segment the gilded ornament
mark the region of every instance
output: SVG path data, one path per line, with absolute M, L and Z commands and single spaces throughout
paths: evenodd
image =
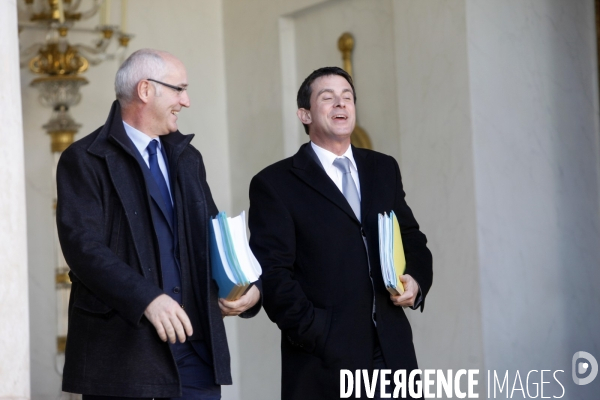
M 342 54 L 343 68 L 353 79 L 352 57 L 352 53 L 354 48 L 354 39 L 351 33 L 346 32 L 341 35 L 338 40 L 338 48 Z M 362 128 L 357 123 L 351 135 L 351 142 L 355 147 L 372 149 L 372 143 L 366 131 Z
M 68 75 L 81 73 L 87 70 L 89 66 L 88 60 L 79 54 L 77 50 L 68 44 L 49 43 L 38 51 L 38 55 L 32 58 L 29 64 L 30 70 L 35 73 L 50 75 Z M 64 50 L 60 49 L 64 46 Z

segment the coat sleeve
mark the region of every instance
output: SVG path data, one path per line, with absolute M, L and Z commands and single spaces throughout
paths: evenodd
M 395 169 L 396 181 L 394 211 L 397 216 L 401 229 L 402 240 L 405 253 L 406 263 L 406 274 L 410 275 L 416 280 L 420 287 L 423 301 L 420 303 L 421 311 L 423 310 L 425 298 L 432 284 L 433 273 L 432 270 L 432 256 L 430 251 L 427 247 L 427 240 L 425 235 L 420 231 L 419 226 L 411 210 L 405 200 L 405 194 L 403 187 L 400 170 L 396 161 L 392 158 Z
M 320 343 L 326 329 L 327 315 L 326 311 L 315 307 L 305 294 L 298 281 L 294 279 L 294 265 L 296 254 L 296 242 L 294 222 L 289 212 L 277 193 L 267 180 L 259 174 L 251 181 L 250 192 L 249 227 L 251 232 L 250 243 L 251 248 L 263 268 L 262 280 L 264 297 L 263 305 L 270 319 L 275 322 L 291 344 L 312 352 Z
M 72 145 L 62 155 L 57 168 L 57 227 L 60 244 L 66 261 L 74 275 L 87 288 L 81 293 L 76 293 L 75 301 L 86 301 L 85 297 L 92 296 L 91 303 L 98 303 L 98 299 L 133 324 L 139 323 L 148 304 L 163 292 L 156 284 L 145 278 L 136 270 L 121 260 L 111 249 L 108 242 L 106 209 L 107 205 L 103 203 L 103 191 L 107 189 L 99 171 L 101 164 L 83 149 Z

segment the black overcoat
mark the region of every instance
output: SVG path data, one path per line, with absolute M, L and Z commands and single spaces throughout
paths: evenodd
M 249 225 L 251 232 L 251 247 L 263 268 L 263 305 L 270 319 L 276 323 L 282 332 L 282 399 L 336 399 L 340 393 L 340 369 L 372 369 L 374 334 L 378 336 L 387 367 L 393 370 L 417 368 L 411 329 L 403 308 L 394 306 L 383 283 L 378 250 L 378 213 L 394 211 L 400 223 L 407 264 L 406 272 L 419 283 L 424 299 L 432 283 L 432 256 L 426 245 L 426 240 L 405 200 L 399 167 L 392 157 L 368 150 L 352 148 L 360 180 L 362 223 L 358 220 L 341 192 L 319 164 L 310 144 L 304 144 L 294 156 L 267 167 L 253 178 L 250 187 Z M 373 298 L 376 303 L 376 330 L 372 319 Z
M 105 125 L 72 145 L 61 155 L 57 170 L 57 225 L 60 242 L 73 282 L 69 306 L 69 322 L 62 390 L 69 392 L 99 395 L 133 397 L 177 397 L 181 391 L 177 368 L 168 344 L 161 341 L 152 325 L 142 314 L 152 300 L 162 293 L 158 248 L 151 218 L 150 201 L 141 167 L 136 158 L 123 126 L 119 103 L 115 100 Z M 179 248 L 177 254 L 183 271 L 185 305 L 193 325 L 203 327 L 189 339 L 202 336 L 212 353 L 216 384 L 231 384 L 230 359 L 222 317 L 218 305 L 217 288 L 210 274 L 208 247 L 208 219 L 218 213 L 206 180 L 206 175 L 201 154 L 190 143 L 193 136 L 175 132 L 160 138 L 167 153 L 171 180 L 170 185 L 175 204 Z M 253 316 L 260 308 L 260 303 L 242 316 Z

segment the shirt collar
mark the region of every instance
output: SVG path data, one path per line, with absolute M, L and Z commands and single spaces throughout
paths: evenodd
M 348 146 L 348 148 L 342 156 L 338 156 L 335 154 L 317 145 L 311 141 L 312 148 L 315 152 L 321 163 L 325 168 L 332 166 L 336 158 L 347 157 L 350 161 L 353 168 L 357 171 L 357 167 L 353 155 L 352 150 L 352 146 Z
M 143 155 L 147 148 L 150 142 L 155 139 L 152 138 L 123 121 L 124 128 L 128 136 L 131 140 L 139 152 L 139 153 Z M 162 144 L 159 137 L 155 138 L 158 142 L 158 149 L 160 152 Z

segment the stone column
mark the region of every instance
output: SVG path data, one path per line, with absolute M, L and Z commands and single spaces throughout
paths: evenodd
M 515 398 L 522 395 L 516 373 L 523 377 L 523 386 L 534 396 L 573 399 L 595 398 L 600 389 L 600 379 L 584 386 L 576 385 L 571 376 L 572 356 L 581 350 L 600 357 L 600 246 L 600 147 L 598 131 L 598 87 L 593 0 L 566 2 L 558 0 L 450 0 L 442 2 L 433 0 L 420 2 L 394 1 L 400 128 L 401 164 L 408 201 L 428 238 L 434 257 L 434 283 L 423 315 L 409 313 L 421 368 L 480 368 L 480 398 L 485 398 L 487 371 L 497 371 L 501 381 L 508 370 L 508 387 L 497 393 L 502 399 L 516 386 Z
M 24 167 L 23 138 L 20 81 L 16 0 L 0 1 L 0 81 L 0 161 L 0 334 L 0 399 L 30 399 L 29 325 L 27 256 Z
M 557 374 L 569 399 L 587 399 L 597 397 L 600 389 L 600 379 L 586 386 L 575 385 L 571 377 L 572 357 L 576 352 L 585 351 L 600 357 L 600 267 L 600 195 L 600 151 L 598 129 L 598 94 L 594 0 L 583 0 L 566 3 L 561 1 L 469 1 L 467 8 L 468 43 L 476 204 L 483 342 L 486 369 L 510 371 L 511 381 L 515 380 L 515 370 L 564 370 Z M 554 383 L 545 384 L 543 396 L 561 396 L 563 389 Z

